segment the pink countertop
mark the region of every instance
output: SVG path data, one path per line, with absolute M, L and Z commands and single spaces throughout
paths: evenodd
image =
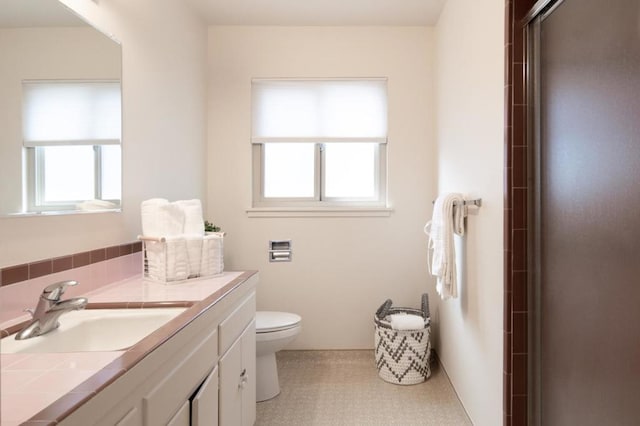
M 235 287 L 257 272 L 226 272 L 219 276 L 192 280 L 184 283 L 167 285 L 148 281 L 138 277 L 111 284 L 87 294 L 90 308 L 150 308 L 162 306 L 182 306 L 190 308 L 161 328 L 162 333 L 154 333 L 126 351 L 26 354 L 0 354 L 0 424 L 7 426 L 25 424 L 40 425 L 55 424 L 120 376 L 179 329 L 194 318 L 200 312 L 209 308 Z M 6 329 L 28 319 L 28 315 L 0 324 L 0 329 Z

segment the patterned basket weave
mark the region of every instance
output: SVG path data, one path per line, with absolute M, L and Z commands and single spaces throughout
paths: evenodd
M 377 369 L 380 377 L 387 382 L 404 385 L 416 384 L 425 381 L 431 374 L 429 361 L 431 349 L 430 338 L 430 320 L 427 294 L 422 294 L 422 310 L 407 308 L 392 308 L 392 301 L 388 300 L 379 308 L 374 317 L 375 329 L 375 356 Z M 417 330 L 393 330 L 387 316 L 398 313 L 404 313 L 422 316 L 426 322 L 424 328 Z

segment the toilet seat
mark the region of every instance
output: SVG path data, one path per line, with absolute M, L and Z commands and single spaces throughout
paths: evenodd
M 286 312 L 264 311 L 256 311 L 256 333 L 268 333 L 286 330 L 297 327 L 301 321 L 301 317 L 296 314 Z

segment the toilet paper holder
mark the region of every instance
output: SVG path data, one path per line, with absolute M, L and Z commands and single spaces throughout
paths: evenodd
M 292 244 L 291 240 L 269 240 L 269 262 L 290 262 L 292 257 Z

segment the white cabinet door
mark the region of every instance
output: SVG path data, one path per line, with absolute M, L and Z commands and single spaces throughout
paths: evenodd
M 218 426 L 218 367 L 216 367 L 207 378 L 192 399 L 191 404 L 191 426 Z
M 167 426 L 190 426 L 190 404 L 188 400 L 183 404 L 175 415 L 171 418 L 167 424 Z
M 241 341 L 239 338 L 229 349 L 219 362 L 220 385 L 219 394 L 219 414 L 220 426 L 241 426 L 242 394 L 241 384 L 242 362 Z
M 255 321 L 254 319 L 243 333 L 241 337 L 242 351 L 242 365 L 245 372 L 244 385 L 242 391 L 242 426 L 253 426 L 256 420 L 256 342 Z
M 256 419 L 256 403 L 255 360 L 256 350 L 255 321 L 251 321 L 242 333 L 219 362 L 220 376 L 219 412 L 220 426 L 252 426 Z
M 138 426 L 142 425 L 142 414 L 138 407 L 134 407 L 114 425 L 119 426 Z

